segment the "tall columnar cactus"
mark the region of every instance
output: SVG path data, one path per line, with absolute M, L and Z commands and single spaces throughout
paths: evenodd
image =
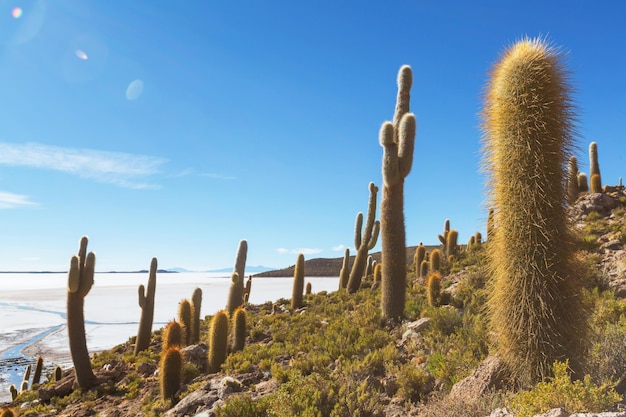
M 305 286 L 305 295 L 311 295 L 312 293 L 312 286 L 311 282 L 307 282 Z
M 598 161 L 598 157 L 597 142 L 591 142 L 589 146 L 589 157 L 590 165 L 589 176 L 590 182 L 593 176 L 597 174 L 600 178 L 600 184 L 601 182 L 601 177 L 599 165 Z
M 248 301 L 250 296 L 252 284 L 252 278 L 251 274 L 246 282 L 246 284 L 244 290 L 244 300 L 247 301 Z
M 421 263 L 420 265 L 419 274 L 420 277 L 426 278 L 428 274 L 429 268 L 429 263 L 425 258 Z
M 190 301 L 188 299 L 184 299 L 179 303 L 178 310 L 178 321 L 183 328 L 183 345 L 189 345 L 190 343 L 192 331 L 192 310 Z
M 445 252 L 448 257 L 452 256 L 456 256 L 458 251 L 458 231 L 455 229 L 451 229 L 447 235 L 446 243 L 445 248 Z
M 228 303 L 226 307 L 229 315 L 232 315 L 236 308 L 240 307 L 243 303 L 244 289 L 244 277 L 248 246 L 246 240 L 241 240 L 238 247 L 234 269 L 232 277 L 233 280 L 229 292 Z M 235 272 L 238 275 L 235 277 Z
M 349 277 L 349 264 L 350 252 L 349 248 L 345 248 L 344 256 L 341 269 L 340 268 L 340 272 L 339 289 L 341 289 L 346 288 L 348 283 Z
M 218 373 L 227 356 L 228 342 L 228 335 L 229 319 L 226 311 L 220 310 L 212 317 L 209 335 L 209 348 L 208 355 L 209 373 Z
M 304 278 L 304 256 L 301 252 L 300 254 L 298 254 L 294 272 L 294 279 L 292 289 L 291 309 L 296 309 L 301 308 L 303 304 Z
M 422 277 L 421 272 L 421 265 L 423 260 L 424 262 L 426 255 L 426 249 L 422 242 L 421 241 L 416 250 L 414 257 L 414 261 L 416 274 L 417 278 Z
M 142 284 L 138 288 L 138 302 L 141 309 L 141 315 L 136 342 L 134 353 L 137 354 L 149 347 L 151 339 L 154 311 L 154 302 L 156 286 L 157 258 L 152 258 L 150 266 L 147 290 Z
M 376 289 L 380 285 L 382 274 L 382 265 L 381 263 L 377 263 L 374 268 L 373 276 L 374 278 L 374 282 L 372 286 L 372 289 Z
M 510 368 L 514 376 L 523 383 L 535 382 L 548 375 L 554 361 L 569 359 L 573 370 L 578 370 L 585 339 L 585 311 L 581 297 L 582 287 L 575 265 L 564 205 L 564 187 L 565 167 L 573 145 L 573 114 L 566 74 L 558 51 L 539 39 L 524 39 L 508 49 L 492 70 L 483 111 L 485 165 L 490 175 L 491 200 L 496 210 L 497 231 L 491 243 L 489 254 L 493 280 L 488 303 L 490 326 L 495 335 L 496 351 Z
M 43 357 L 39 356 L 36 362 L 34 371 L 33 376 L 32 386 L 34 387 L 38 385 L 39 385 L 43 368 Z
M 412 80 L 412 72 L 410 66 L 403 66 L 400 70 L 398 76 L 398 92 L 393 124 L 388 122 L 383 123 L 379 137 L 383 150 L 382 172 L 383 180 L 383 187 L 381 209 L 382 261 L 381 307 L 383 319 L 399 319 L 403 315 L 406 297 L 406 250 L 404 216 L 404 179 L 411 171 L 416 127 L 416 120 L 413 114 L 409 113 L 410 91 Z
M 479 246 L 482 244 L 482 234 L 480 232 L 476 232 L 475 235 L 475 244 Z
M 357 251 L 350 275 L 347 287 L 348 293 L 352 294 L 359 289 L 366 266 L 368 255 L 368 251 L 372 249 L 377 243 L 380 227 L 380 222 L 375 220 L 378 187 L 372 182 L 369 183 L 369 197 L 368 212 L 364 231 L 362 234 L 363 220 L 363 213 L 359 212 L 357 215 L 355 225 L 355 247 Z
M 447 241 L 447 236 L 450 230 L 450 220 L 448 219 L 446 219 L 444 223 L 444 231 L 443 235 L 438 235 L 438 238 L 441 243 L 441 244 L 445 246 Z
M 165 351 L 171 347 L 182 347 L 183 343 L 183 329 L 180 323 L 176 321 L 170 321 L 166 326 L 163 333 L 162 338 L 162 351 Z
M 84 298 L 89 292 L 94 282 L 95 255 L 92 251 L 87 254 L 88 237 L 84 236 L 80 239 L 79 253 L 71 258 L 68 276 L 67 301 L 67 322 L 70 350 L 77 382 L 82 389 L 88 389 L 95 385 L 97 381 L 92 369 L 86 342 L 86 336 L 84 322 Z
M 54 370 L 54 378 L 55 382 L 61 381 L 63 372 L 61 367 L 58 365 L 57 365 Z
M 588 179 L 586 174 L 582 172 L 578 174 L 578 187 L 580 192 L 588 192 L 589 190 Z
M 442 278 L 440 272 L 433 272 L 428 275 L 426 282 L 427 299 L 428 304 L 433 307 L 437 307 L 440 303 L 441 293 L 441 284 Z
M 235 352 L 243 349 L 245 345 L 246 331 L 246 311 L 240 306 L 234 313 L 232 320 L 232 330 L 231 351 Z
M 177 347 L 171 347 L 162 352 L 159 367 L 159 374 L 161 395 L 164 400 L 169 400 L 172 404 L 176 402 L 176 394 L 180 388 L 181 384 L 183 361 L 182 351 Z
M 191 302 L 191 331 L 190 344 L 197 344 L 200 340 L 200 325 L 201 313 L 202 295 L 202 291 L 200 287 L 196 287 L 193 292 Z
M 26 381 L 28 384 L 28 380 L 29 381 L 32 369 L 32 365 L 30 363 L 26 368 L 24 374 L 23 381 Z
M 567 188 L 566 192 L 567 200 L 569 205 L 573 205 L 578 198 L 579 193 L 578 180 L 578 165 L 576 157 L 573 155 L 569 157 L 568 165 Z
M 19 394 L 19 393 L 15 385 L 13 384 L 11 384 L 9 388 L 9 390 L 11 397 L 11 401 L 15 401 L 17 398 Z
M 441 269 L 441 253 L 439 249 L 434 249 L 431 254 L 430 259 L 430 271 L 433 272 L 439 272 Z

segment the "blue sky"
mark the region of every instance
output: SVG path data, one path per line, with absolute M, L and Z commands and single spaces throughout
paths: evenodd
M 579 112 L 579 166 L 588 172 L 587 145 L 596 140 L 604 183 L 616 184 L 624 166 L 626 121 L 626 3 L 619 1 L 440 1 L 308 1 L 0 0 L 0 270 L 65 270 L 81 236 L 88 235 L 99 271 L 147 269 L 153 255 L 159 258 L 159 267 L 203 270 L 232 266 L 239 239 L 248 239 L 248 264 L 282 267 L 294 264 L 299 251 L 307 258 L 342 256 L 344 246 L 353 249 L 355 213 L 367 210 L 369 181 L 381 185 L 381 149 L 377 138 L 380 125 L 394 115 L 397 70 L 405 63 L 413 67 L 412 109 L 418 122 L 413 168 L 405 183 L 406 245 L 435 244 L 447 217 L 463 243 L 477 231 L 485 232 L 484 178 L 480 171 L 480 100 L 490 67 L 507 46 L 525 36 L 544 36 L 568 53 L 566 60 Z

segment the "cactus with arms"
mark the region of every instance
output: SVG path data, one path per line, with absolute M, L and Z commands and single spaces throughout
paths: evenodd
M 232 282 L 229 293 L 228 303 L 226 309 L 229 315 L 232 315 L 236 308 L 240 307 L 243 303 L 244 289 L 244 282 L 245 267 L 247 255 L 247 240 L 241 240 L 238 247 L 234 269 L 232 277 Z M 235 278 L 235 273 L 237 274 Z
M 372 249 L 376 244 L 378 238 L 380 227 L 380 222 L 375 220 L 376 210 L 376 206 L 378 187 L 371 181 L 368 188 L 370 192 L 369 197 L 368 212 L 365 227 L 362 235 L 363 217 L 363 213 L 359 212 L 357 215 L 355 225 L 355 246 L 357 251 L 350 275 L 347 287 L 348 293 L 354 293 L 359 289 L 366 266 L 368 255 L 368 251 Z
M 139 326 L 134 353 L 136 354 L 148 348 L 151 338 L 154 313 L 154 301 L 156 286 L 157 258 L 152 258 L 149 273 L 147 289 L 141 284 L 138 288 L 138 302 L 142 311 Z
M 559 52 L 540 39 L 524 39 L 507 50 L 492 71 L 483 111 L 484 147 L 485 164 L 489 174 L 490 196 L 496 211 L 497 232 L 493 238 L 489 252 L 493 281 L 488 302 L 490 325 L 495 337 L 496 352 L 510 369 L 514 377 L 523 383 L 532 383 L 549 375 L 554 362 L 569 359 L 573 370 L 580 371 L 586 325 L 581 282 L 576 270 L 575 260 L 564 207 L 565 195 L 564 179 L 566 163 L 573 147 L 573 112 L 565 73 Z
M 77 382 L 82 389 L 88 389 L 96 385 L 97 381 L 92 369 L 86 342 L 86 336 L 84 322 L 84 298 L 89 292 L 94 282 L 95 255 L 92 251 L 87 254 L 88 237 L 84 236 L 80 239 L 79 253 L 71 258 L 70 267 L 68 274 L 67 303 L 67 322 L 70 350 Z
M 384 122 L 380 130 L 379 141 L 383 149 L 382 174 L 384 183 L 382 195 L 381 212 L 382 261 L 381 307 L 383 317 L 387 319 L 400 319 L 403 315 L 406 297 L 406 249 L 404 215 L 404 180 L 411 170 L 416 129 L 416 123 L 415 116 L 409 112 L 410 92 L 412 81 L 412 72 L 410 66 L 404 66 L 399 70 L 398 81 L 398 93 L 393 123 Z

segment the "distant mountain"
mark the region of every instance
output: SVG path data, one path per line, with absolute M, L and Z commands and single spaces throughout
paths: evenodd
M 275 268 L 258 265 L 259 266 L 246 266 L 245 271 L 245 272 L 250 273 L 260 273 L 268 271 L 274 270 Z M 230 267 L 229 268 L 225 268 L 206 271 L 204 272 L 221 273 L 232 272 L 234 268 Z

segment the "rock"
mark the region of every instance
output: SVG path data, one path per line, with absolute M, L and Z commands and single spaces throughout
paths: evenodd
M 184 358 L 184 362 L 192 363 L 198 367 L 202 372 L 208 372 L 208 346 L 204 343 L 199 343 L 199 344 L 187 346 L 182 351 Z
M 223 400 L 225 397 L 234 392 L 238 392 L 242 391 L 244 387 L 242 383 L 238 380 L 230 376 L 226 376 L 220 380 L 217 390 L 219 399 Z
M 275 392 L 277 391 L 279 387 L 278 382 L 274 379 L 269 379 L 271 380 L 264 381 L 257 384 L 254 388 L 253 394 L 251 398 L 255 400 L 259 398 Z
M 498 356 L 489 356 L 483 361 L 473 373 L 453 386 L 449 396 L 450 399 L 459 399 L 469 401 L 477 398 L 488 391 L 493 389 L 497 390 L 503 388 L 506 375 L 504 371 L 504 364 Z
M 201 388 L 196 390 L 188 395 L 172 408 L 162 415 L 165 417 L 174 417 L 194 415 L 199 412 L 208 410 L 212 408 L 214 404 L 219 398 L 216 390 L 211 388 L 211 384 L 209 383 Z
M 417 333 L 425 329 L 430 325 L 431 319 L 427 317 L 425 317 L 416 321 L 409 323 L 406 325 L 407 329 L 411 330 Z
M 545 413 L 540 415 L 536 415 L 535 417 L 568 417 L 569 415 L 564 409 L 560 408 L 556 408 L 550 410 Z
M 493 410 L 491 414 L 487 417 L 515 417 L 515 415 L 510 412 L 507 408 L 498 408 L 494 410 Z

